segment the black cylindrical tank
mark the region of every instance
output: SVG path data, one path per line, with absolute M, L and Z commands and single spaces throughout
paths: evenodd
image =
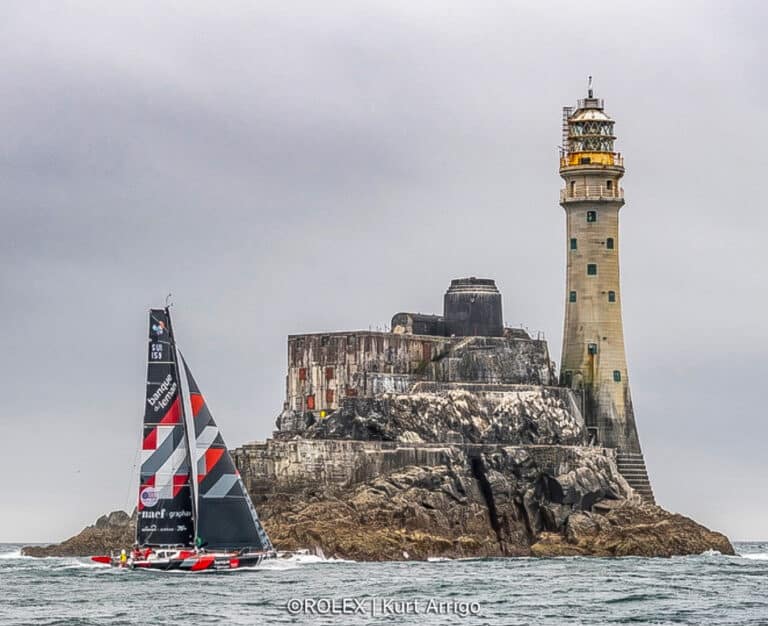
M 444 297 L 444 316 L 448 335 L 463 336 L 503 336 L 502 300 L 493 279 L 470 278 L 454 279 Z

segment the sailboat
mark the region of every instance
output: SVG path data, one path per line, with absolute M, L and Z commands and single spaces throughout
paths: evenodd
M 136 543 L 129 554 L 124 550 L 118 556 L 93 556 L 94 561 L 114 566 L 149 569 L 198 571 L 232 569 L 256 565 L 276 554 L 206 402 L 186 362 L 177 347 L 172 328 L 170 309 L 150 309 L 146 396 L 137 507 Z

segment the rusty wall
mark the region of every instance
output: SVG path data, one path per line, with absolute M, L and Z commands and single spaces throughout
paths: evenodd
M 334 333 L 288 336 L 287 410 L 300 412 L 337 410 L 343 398 L 374 395 L 385 391 L 404 390 L 411 385 L 414 377 L 424 372 L 428 364 L 450 342 L 450 338 L 431 336 L 401 335 L 390 333 L 360 331 L 348 333 Z

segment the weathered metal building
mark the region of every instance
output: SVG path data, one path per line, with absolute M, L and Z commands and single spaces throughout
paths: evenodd
M 545 340 L 531 338 L 522 329 L 504 329 L 502 321 L 501 297 L 493 280 L 472 278 L 453 280 L 445 295 L 443 316 L 406 313 L 398 313 L 392 319 L 392 332 L 358 331 L 293 335 L 288 337 L 288 363 L 286 400 L 281 423 L 288 430 L 308 419 L 323 419 L 340 408 L 346 398 L 375 397 L 385 393 L 409 393 L 418 382 L 446 383 L 473 382 L 487 384 L 556 384 L 556 377 Z

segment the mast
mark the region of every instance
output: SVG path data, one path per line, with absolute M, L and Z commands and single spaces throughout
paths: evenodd
M 190 479 L 191 495 L 193 536 L 196 542 L 197 536 L 197 502 L 194 475 L 194 469 L 191 455 L 191 451 L 194 441 L 190 435 L 190 431 L 187 419 L 186 406 L 189 398 L 188 393 L 188 386 L 184 384 L 184 379 L 179 368 L 180 356 L 177 347 L 173 330 L 170 312 L 170 303 L 164 308 L 168 324 L 168 331 L 175 371 L 176 371 L 176 378 L 179 382 L 179 388 L 181 419 L 183 427 L 186 444 L 186 461 L 190 469 Z

